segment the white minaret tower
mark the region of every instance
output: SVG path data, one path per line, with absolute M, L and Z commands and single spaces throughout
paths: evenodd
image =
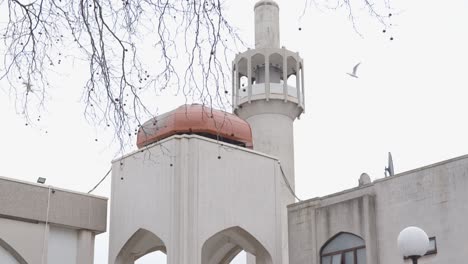
M 235 114 L 247 121 L 252 128 L 254 150 L 262 152 L 279 158 L 282 166 L 290 185 L 294 190 L 294 156 L 293 123 L 304 111 L 304 85 L 303 62 L 298 53 L 290 51 L 284 47 L 280 48 L 279 15 L 279 7 L 277 3 L 271 0 L 261 0 L 255 4 L 255 49 L 251 49 L 237 55 L 233 63 L 233 105 Z
M 277 157 L 290 187 L 293 192 L 295 187 L 294 172 L 294 154 L 293 123 L 304 111 L 304 64 L 298 53 L 290 51 L 284 47 L 280 48 L 279 13 L 279 7 L 277 3 L 271 0 L 262 0 L 257 2 L 254 8 L 255 14 L 255 49 L 250 49 L 237 55 L 233 63 L 232 77 L 233 81 L 233 103 L 234 113 L 249 123 L 252 129 L 253 143 L 254 150 Z M 289 189 L 284 187 L 281 194 L 282 208 L 281 212 L 283 264 L 289 263 L 288 250 L 287 205 L 293 203 L 294 199 Z M 255 263 L 254 257 L 248 253 L 247 258 L 247 264 Z

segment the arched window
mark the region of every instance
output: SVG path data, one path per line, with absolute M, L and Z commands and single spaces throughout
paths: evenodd
M 360 237 L 353 234 L 347 233 L 339 233 L 339 234 L 330 239 L 322 248 L 320 253 L 321 257 L 321 264 L 365 264 L 366 260 L 365 241 Z

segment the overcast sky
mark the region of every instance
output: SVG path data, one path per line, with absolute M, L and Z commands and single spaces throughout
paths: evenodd
M 356 25 L 363 37 L 354 31 L 345 11 L 322 11 L 316 8 L 307 9 L 304 17 L 299 21 L 303 6 L 303 1 L 278 0 L 280 7 L 281 43 L 290 50 L 299 51 L 305 63 L 306 112 L 295 124 L 295 165 L 297 194 L 302 200 L 329 194 L 357 186 L 359 174 L 366 172 L 374 179 L 383 177 L 388 151 L 392 151 L 396 172 L 398 173 L 468 153 L 468 15 L 468 0 L 435 1 L 431 0 L 393 1 L 388 12 L 394 14 L 388 22 L 393 25 L 383 34 L 384 27 L 372 20 L 362 11 Z M 0 175 L 35 182 L 38 177 L 47 177 L 47 183 L 56 186 L 86 192 L 106 173 L 116 152 L 110 131 L 102 131 L 87 123 L 83 117 L 83 106 L 80 102 L 81 77 L 71 73 L 63 78 L 63 87 L 51 92 L 47 110 L 41 117 L 41 124 L 34 127 L 25 125 L 21 117 L 17 116 L 12 103 L 5 92 L 7 88 L 2 81 L 0 93 Z M 229 15 L 247 42 L 253 44 L 253 0 L 227 0 Z M 183 97 L 166 96 L 156 99 L 161 113 L 183 104 Z M 96 263 L 107 263 L 107 234 L 96 238 Z M 108 197 L 110 181 L 106 180 L 94 193 Z M 137 264 L 164 263 L 161 256 L 149 256 Z M 358 73 L 359 80 L 346 75 L 358 61 L 362 63 Z

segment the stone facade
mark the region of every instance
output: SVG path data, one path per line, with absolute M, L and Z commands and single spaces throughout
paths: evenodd
M 182 135 L 171 137 L 126 156 L 113 162 L 109 257 L 109 264 L 131 264 L 143 255 L 158 250 L 166 252 L 168 264 L 210 264 L 229 263 L 242 249 L 256 256 L 256 264 L 278 264 L 283 263 L 282 241 L 287 241 L 287 237 L 283 235 L 283 226 L 287 227 L 286 219 L 282 222 L 282 211 L 286 208 L 281 198 L 283 193 L 287 193 L 281 175 L 278 160 L 258 152 L 195 135 Z
M 60 189 L 55 187 L 31 183 L 0 177 L 0 264 L 38 264 L 42 263 L 55 264 L 65 263 L 76 264 L 92 264 L 94 257 L 94 235 L 106 232 L 107 206 L 107 198 Z
M 386 264 L 403 263 L 397 248 L 397 237 L 400 231 L 408 226 L 417 226 L 426 231 L 429 237 L 435 237 L 438 253 L 425 256 L 420 259 L 420 263 L 426 264 L 447 263 L 465 263 L 468 256 L 467 251 L 461 250 L 461 245 L 467 245 L 468 230 L 466 224 L 468 217 L 468 196 L 465 192 L 468 188 L 468 156 L 460 157 L 374 181 L 372 183 L 338 193 L 293 204 L 288 207 L 290 258 L 290 264 L 320 263 L 320 252 L 322 247 L 337 234 L 345 232 L 354 234 L 364 239 L 366 246 L 367 263 Z

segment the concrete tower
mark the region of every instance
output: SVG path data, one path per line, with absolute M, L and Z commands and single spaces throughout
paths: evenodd
M 288 264 L 288 232 L 287 205 L 295 202 L 290 189 L 294 189 L 293 122 L 304 110 L 302 62 L 298 54 L 279 47 L 279 7 L 274 1 L 260 1 L 255 5 L 256 37 L 256 48 L 237 55 L 233 65 L 234 115 L 199 105 L 184 106 L 146 121 L 139 130 L 137 144 L 140 149 L 114 161 L 112 169 L 111 219 L 109 233 L 109 264 L 132 264 L 139 258 L 153 251 L 159 250 L 167 254 L 167 264 L 228 264 L 242 250 L 248 252 L 248 264 Z
M 284 47 L 280 48 L 279 13 L 279 7 L 277 3 L 271 0 L 261 0 L 254 6 L 255 16 L 255 49 L 250 49 L 237 55 L 233 63 L 233 104 L 235 113 L 250 124 L 253 136 L 254 150 L 279 158 L 286 176 L 292 188 L 294 189 L 294 156 L 293 133 L 293 122 L 304 110 L 304 87 L 303 62 L 298 53 L 290 51 Z
M 288 263 L 288 255 L 287 205 L 294 203 L 294 199 L 290 192 L 295 189 L 294 170 L 294 154 L 293 123 L 304 111 L 304 87 L 303 62 L 298 53 L 290 51 L 284 47 L 280 48 L 279 13 L 279 7 L 277 3 L 271 0 L 262 0 L 257 2 L 254 8 L 255 14 L 255 49 L 250 49 L 237 55 L 233 63 L 232 71 L 233 87 L 233 99 L 234 113 L 249 123 L 252 129 L 253 145 L 254 150 L 273 156 L 278 158 L 285 176 L 291 189 L 283 188 L 279 195 L 282 205 L 279 222 L 283 223 L 281 229 L 283 239 L 282 244 L 283 258 L 282 263 Z M 247 254 L 247 260 L 248 264 L 256 263 L 252 255 Z
M 167 264 L 228 264 L 242 249 L 248 253 L 250 263 L 263 264 L 288 264 L 286 204 L 291 204 L 292 197 L 285 185 L 277 159 L 252 149 L 252 135 L 250 125 L 236 115 L 194 104 L 182 106 L 174 110 L 150 119 L 141 126 L 137 139 L 138 150 L 113 161 L 109 240 L 109 264 L 132 264 L 142 256 L 158 250 L 167 253 Z

